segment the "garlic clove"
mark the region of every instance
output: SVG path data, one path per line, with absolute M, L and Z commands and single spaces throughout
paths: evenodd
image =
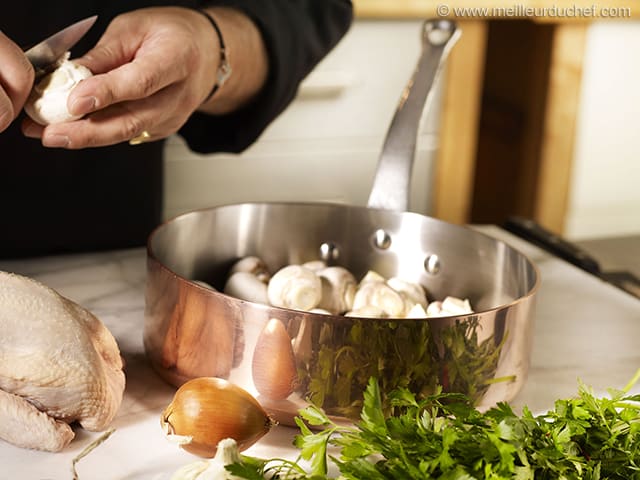
M 247 272 L 237 271 L 228 278 L 223 291 L 226 294 L 247 301 L 268 305 L 269 301 L 267 291 L 267 285 L 254 275 Z
M 410 282 L 397 277 L 393 277 L 387 280 L 387 284 L 396 291 L 400 293 L 408 299 L 409 299 L 412 304 L 418 304 L 425 308 L 427 307 L 427 300 L 425 291 L 423 286 L 418 283 Z
M 88 68 L 69 60 L 69 51 L 53 72 L 46 75 L 35 84 L 24 106 L 25 112 L 37 123 L 45 125 L 76 120 L 82 117 L 71 114 L 67 107 L 67 100 L 72 90 L 83 80 L 92 76 L 92 72 Z
M 380 308 L 388 317 L 402 317 L 405 309 L 405 302 L 401 295 L 390 287 L 385 282 L 377 281 L 370 281 L 363 284 L 356 293 L 353 305 L 353 310 L 358 310 L 366 306 L 374 306 Z
M 281 400 L 287 398 L 294 390 L 297 380 L 296 362 L 290 337 L 281 321 L 272 317 L 265 326 L 258 337 L 252 360 L 252 377 L 256 388 L 261 395 L 273 400 Z
M 244 272 L 249 273 L 257 277 L 261 282 L 268 283 L 270 276 L 269 270 L 263 260 L 255 256 L 248 256 L 243 258 L 242 258 L 235 263 L 230 270 L 229 274 L 230 276 L 237 272 Z
M 204 457 L 212 457 L 216 454 L 218 443 L 224 438 L 232 438 L 237 442 L 239 450 L 244 450 L 264 436 L 272 427 L 274 423 L 256 399 L 243 389 L 225 380 L 214 377 L 199 377 L 188 381 L 177 390 L 172 401 L 161 414 L 161 426 L 168 440 L 172 441 L 188 452 Z
M 320 278 L 311 270 L 300 265 L 289 265 L 276 272 L 269 282 L 268 287 L 268 299 L 272 306 L 289 308 L 291 309 L 307 311 L 317 307 L 321 299 L 322 291 L 322 286 Z
M 345 267 L 333 266 L 317 271 L 322 283 L 322 295 L 318 307 L 334 314 L 342 313 L 351 310 L 353 306 L 357 285 L 356 279 Z
M 240 478 L 233 475 L 224 467 L 241 461 L 237 442 L 231 438 L 221 439 L 217 446 L 217 451 L 215 457 L 209 461 L 200 461 L 189 464 L 182 467 L 173 474 L 170 480 L 240 480 Z

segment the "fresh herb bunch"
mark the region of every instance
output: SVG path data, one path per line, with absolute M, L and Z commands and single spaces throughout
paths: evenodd
M 390 406 L 385 393 L 400 388 L 404 388 L 414 392 L 419 399 L 434 393 L 438 385 L 442 385 L 444 390 L 464 393 L 475 401 L 480 400 L 494 379 L 501 350 L 507 334 L 498 338 L 493 336 L 480 340 L 478 334 L 479 324 L 476 316 L 465 320 L 458 320 L 434 328 L 433 323 L 408 319 L 381 322 L 356 319 L 344 319 L 343 323 L 315 322 L 312 345 L 318 345 L 309 355 L 298 357 L 298 375 L 301 394 L 330 415 L 337 415 L 357 420 L 363 405 L 363 393 L 370 378 L 376 378 L 382 393 L 383 409 L 387 412 Z
M 387 479 L 423 479 L 470 480 L 474 479 L 563 480 L 640 479 L 640 395 L 628 395 L 629 390 L 640 376 L 640 369 L 633 380 L 622 390 L 609 390 L 610 398 L 596 398 L 591 389 L 580 382 L 577 397 L 556 401 L 554 409 L 543 415 L 535 416 L 526 407 L 520 417 L 504 402 L 483 413 L 477 410 L 466 395 L 438 392 L 421 400 L 406 389 L 399 389 L 391 393 L 392 413 L 384 415 L 378 383 L 371 378 L 365 393 L 360 421 L 354 426 L 340 426 L 331 421 L 321 409 L 312 406 L 301 411 L 301 417 L 296 420 L 301 432 L 294 441 L 301 453 L 297 461 L 279 460 L 262 460 L 244 456 L 242 462 L 226 467 L 237 477 L 255 480 L 267 478 L 282 479 L 327 479 L 329 461 L 335 465 L 344 479 L 378 480 Z M 324 426 L 323 430 L 313 432 L 308 426 Z M 328 454 L 333 449 L 337 449 L 335 455 Z

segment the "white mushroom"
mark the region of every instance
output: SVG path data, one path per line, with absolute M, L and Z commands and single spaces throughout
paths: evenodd
M 448 296 L 442 301 L 442 309 L 447 312 L 451 315 L 461 315 L 473 313 L 470 303 L 468 299 L 461 299 L 456 297 Z
M 322 293 L 322 284 L 320 278 L 311 270 L 300 265 L 289 265 L 276 272 L 268 283 L 268 299 L 272 306 L 308 311 L 318 306 L 320 302 Z
M 379 308 L 391 317 L 402 317 L 405 309 L 405 303 L 403 297 L 384 282 L 380 281 L 370 281 L 361 285 L 356 294 L 354 299 L 353 310 L 357 311 L 367 306 L 374 306 Z
M 346 268 L 338 266 L 330 266 L 316 272 L 320 278 L 322 283 L 322 295 L 319 308 L 324 309 L 334 314 L 343 313 L 352 309 L 357 285 L 356 279 Z
M 388 285 L 396 291 L 401 294 L 405 301 L 405 317 L 408 313 L 415 305 L 419 305 L 424 309 L 426 309 L 428 304 L 424 288 L 420 284 L 406 281 L 397 277 L 393 277 L 386 281 Z
M 423 306 L 417 303 L 415 303 L 412 308 L 405 313 L 405 318 L 409 319 L 412 318 L 425 318 L 428 316 Z
M 224 293 L 231 296 L 244 300 L 257 303 L 268 304 L 269 300 L 267 292 L 267 285 L 259 280 L 257 276 L 247 272 L 238 271 L 228 278 L 224 288 Z
M 192 280 L 193 282 L 201 286 L 202 287 L 215 291 L 217 290 L 213 287 L 213 286 L 206 282 L 199 280 Z
M 65 122 L 79 119 L 82 116 L 75 116 L 70 113 L 67 107 L 67 100 L 73 88 L 83 80 L 92 76 L 92 72 L 88 68 L 69 60 L 69 51 L 61 60 L 55 70 L 47 74 L 35 84 L 24 106 L 25 112 L 36 122 L 42 125 Z
M 268 283 L 270 276 L 269 270 L 263 260 L 255 256 L 248 256 L 243 258 L 242 258 L 235 263 L 230 270 L 229 275 L 232 275 L 237 272 L 243 272 L 250 273 L 255 276 L 261 281 L 265 283 Z
M 316 272 L 323 269 L 327 267 L 326 263 L 324 261 L 320 260 L 312 260 L 314 261 L 309 261 L 302 264 L 302 266 Z
M 385 278 L 381 275 L 373 270 L 369 270 L 360 281 L 359 286 L 360 287 L 366 283 L 374 281 L 377 282 L 385 282 Z
M 350 311 L 345 314 L 346 317 L 351 317 L 374 318 L 383 318 L 387 316 L 384 311 L 380 308 L 372 305 L 367 305 L 355 310 Z
M 436 301 L 429 303 L 429 304 L 426 310 L 427 317 L 431 317 L 446 316 L 447 314 L 443 312 L 442 306 L 442 302 L 440 301 Z

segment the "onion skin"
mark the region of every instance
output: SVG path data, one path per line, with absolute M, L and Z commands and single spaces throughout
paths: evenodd
M 223 379 L 212 377 L 200 377 L 188 381 L 177 390 L 171 403 L 166 407 L 161 416 L 161 426 L 168 438 L 179 438 L 178 444 L 185 450 L 201 457 L 210 458 L 215 456 L 218 444 L 224 438 L 232 438 L 237 442 L 239 451 L 245 450 L 265 435 L 275 424 L 256 399 L 243 389 Z

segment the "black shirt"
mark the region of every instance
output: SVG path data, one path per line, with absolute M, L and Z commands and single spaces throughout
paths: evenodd
M 20 119 L 0 136 L 0 257 L 8 257 L 129 247 L 143 245 L 152 229 L 161 222 L 163 179 L 163 141 L 133 146 L 124 143 L 109 147 L 75 150 L 51 149 L 42 147 L 39 140 L 25 138 L 20 131 Z M 195 113 L 179 132 L 192 150 L 203 153 L 218 152 L 240 152 L 256 140 L 272 119 L 282 112 L 294 97 L 299 82 L 338 41 L 349 27 L 352 17 L 351 3 L 347 0 L 223 0 L 206 2 L 195 0 L 174 1 L 128 0 L 22 0 L 4 5 L 0 23 L 0 30 L 19 45 L 26 48 L 75 21 L 97 13 L 99 20 L 72 52 L 72 58 L 82 54 L 94 45 L 110 21 L 121 12 L 147 6 L 176 5 L 195 7 L 206 5 L 226 5 L 241 9 L 254 20 L 262 32 L 270 58 L 270 72 L 267 84 L 257 99 L 241 111 L 222 116 L 213 116 Z

